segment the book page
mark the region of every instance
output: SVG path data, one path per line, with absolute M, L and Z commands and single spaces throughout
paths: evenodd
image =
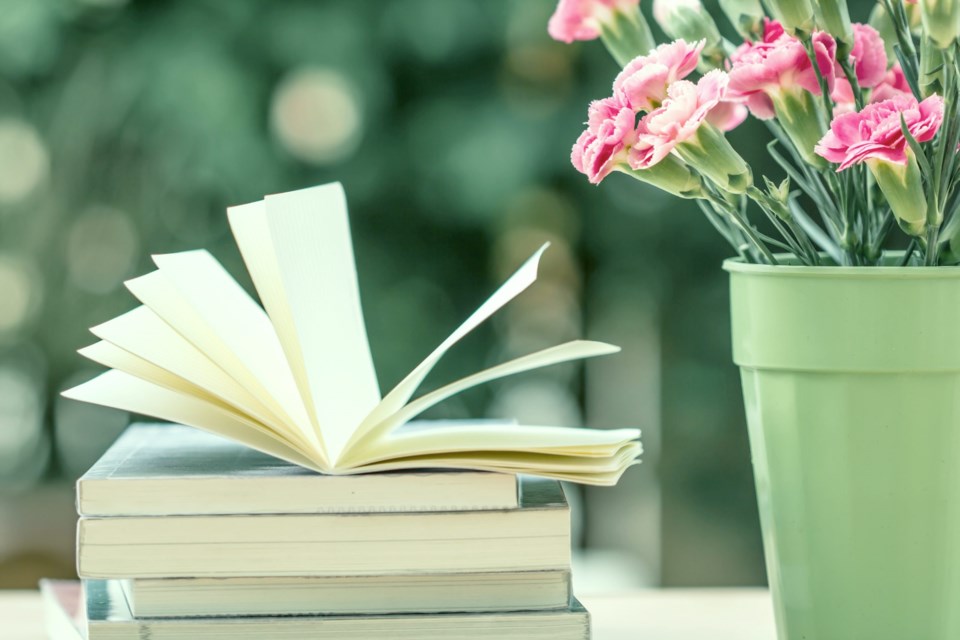
M 264 419 L 236 406 L 213 394 L 206 388 L 199 386 L 180 376 L 156 365 L 107 341 L 102 340 L 77 351 L 84 357 L 110 368 L 123 372 L 181 394 L 191 396 L 222 409 L 230 413 L 253 421 L 275 433 L 277 437 L 289 446 L 300 451 L 311 451 L 312 447 L 297 430 L 278 422 L 269 415 Z
M 423 361 L 395 387 L 387 395 L 365 419 L 348 443 L 348 447 L 352 447 L 374 430 L 385 420 L 398 411 L 407 403 L 428 374 L 450 348 L 514 298 L 529 287 L 536 279 L 540 258 L 549 245 L 545 244 L 447 338 Z
M 150 416 L 163 420 L 190 425 L 235 440 L 260 451 L 316 471 L 324 471 L 324 461 L 309 458 L 287 445 L 274 434 L 264 427 L 195 397 L 187 396 L 117 370 L 110 370 L 83 384 L 62 393 L 64 397 Z
M 223 401 L 267 424 L 275 425 L 281 432 L 290 431 L 288 427 L 258 399 L 148 308 L 141 306 L 91 329 L 94 335 L 202 389 Z
M 582 359 L 619 352 L 619 347 L 599 342 L 577 340 L 555 346 L 500 364 L 443 386 L 414 400 L 383 420 L 380 424 L 366 431 L 362 440 L 353 447 L 362 451 L 366 444 L 384 437 L 394 429 L 411 420 L 433 406 L 454 395 L 481 384 L 523 372 L 573 360 Z M 351 458 L 348 451 L 346 458 Z
M 314 416 L 330 460 L 335 461 L 361 421 L 381 400 L 369 347 L 361 306 L 345 200 L 341 186 L 336 183 L 285 194 L 267 197 L 263 203 L 231 208 L 229 212 L 230 224 L 258 291 L 279 337 L 300 389 Z
M 159 271 L 128 282 L 129 289 L 177 332 L 190 342 L 255 397 L 291 429 L 297 429 L 315 450 L 319 445 L 274 329 L 263 309 L 243 290 L 223 267 L 207 251 L 191 251 L 153 256 Z
M 514 425 L 475 423 L 471 421 L 442 422 L 435 428 L 418 428 L 406 434 L 401 430 L 357 454 L 355 464 L 368 464 L 381 461 L 428 454 L 480 451 L 487 453 L 496 451 L 529 452 L 559 454 L 581 458 L 601 458 L 609 456 L 627 444 L 636 441 L 641 433 L 636 429 L 594 429 L 567 427 Z
M 382 462 L 364 465 L 351 470 L 338 470 L 337 473 L 363 473 L 423 468 L 456 468 L 519 474 L 534 474 L 542 477 L 600 486 L 613 486 L 628 468 L 638 463 L 637 457 L 642 451 L 640 442 L 631 442 L 624 445 L 608 456 L 601 458 L 582 458 L 533 452 L 479 451 L 427 454 L 398 459 L 389 459 Z

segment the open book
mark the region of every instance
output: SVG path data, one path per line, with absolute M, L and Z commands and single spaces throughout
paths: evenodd
M 68 397 L 189 425 L 228 437 L 271 455 L 329 475 L 420 468 L 460 468 L 534 474 L 589 484 L 612 485 L 641 452 L 636 429 L 596 430 L 469 421 L 407 424 L 415 417 L 446 398 L 481 383 L 552 364 L 615 352 L 618 348 L 598 342 L 575 341 L 533 353 L 476 373 L 412 399 L 424 378 L 452 346 L 534 282 L 543 247 L 393 389 L 381 397 L 371 357 L 361 308 L 344 192 L 338 183 L 277 195 L 228 210 L 229 223 L 263 305 L 251 298 L 207 251 L 194 251 L 154 256 L 157 270 L 126 283 L 142 305 L 91 330 L 101 340 L 79 352 L 112 370 L 63 393 Z

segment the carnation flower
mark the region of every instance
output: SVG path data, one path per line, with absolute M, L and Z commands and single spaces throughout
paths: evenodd
M 659 46 L 646 55 L 635 58 L 617 76 L 613 85 L 614 96 L 620 99 L 624 105 L 630 106 L 636 111 L 651 111 L 659 106 L 667 96 L 667 87 L 676 81 L 684 78 L 696 69 L 705 41 L 689 44 L 682 39 Z
M 854 43 L 850 53 L 858 82 L 861 87 L 868 88 L 874 87 L 885 78 L 887 67 L 887 56 L 884 42 L 878 31 L 869 25 L 853 23 Z
M 875 86 L 870 96 L 870 102 L 881 102 L 902 94 L 910 94 L 911 90 L 901 67 L 899 63 L 895 63 L 886 73 L 882 81 Z
M 943 101 L 938 95 L 931 96 L 919 103 L 912 95 L 902 94 L 884 101 L 870 104 L 859 112 L 840 115 L 833 120 L 830 129 L 816 147 L 816 153 L 833 163 L 839 164 L 838 172 L 858 163 L 873 159 L 900 164 L 907 164 L 908 143 L 901 129 L 901 116 L 910 134 L 919 142 L 925 142 L 933 138 L 941 123 L 943 115 Z
M 724 72 L 715 69 L 702 77 L 697 84 L 681 79 L 668 87 L 668 95 L 661 106 L 648 114 L 642 119 L 638 128 L 638 142 L 630 154 L 630 165 L 636 169 L 648 168 L 664 158 L 679 144 L 691 138 L 705 121 L 711 110 L 718 106 L 725 95 L 729 79 Z
M 918 142 L 930 141 L 939 129 L 943 116 L 943 101 L 939 96 L 933 95 L 919 103 L 911 94 L 902 94 L 886 100 L 868 105 L 858 113 L 849 113 L 836 117 L 831 124 L 830 130 L 816 147 L 816 152 L 831 162 L 839 164 L 838 172 L 864 162 L 869 168 L 902 229 L 912 236 L 922 237 L 928 224 L 939 225 L 943 220 L 935 218 L 941 213 L 936 211 L 928 221 L 928 204 L 918 163 L 903 132 L 903 125 Z
M 704 75 L 696 84 L 686 80 L 680 80 L 670 85 L 667 97 L 661 106 L 641 119 L 637 129 L 637 141 L 628 156 L 631 168 L 642 170 L 658 166 L 674 152 L 688 164 L 723 189 L 732 193 L 742 193 L 752 180 L 748 167 L 719 131 L 708 122 L 710 114 L 723 104 L 729 80 L 727 74 L 719 70 L 713 70 Z
M 804 45 L 800 40 L 784 32 L 782 25 L 775 21 L 767 20 L 763 41 L 745 43 L 731 56 L 730 81 L 730 99 L 743 101 L 754 116 L 763 119 L 778 118 L 780 124 L 802 157 L 813 166 L 823 166 L 823 160 L 814 153 L 813 148 L 824 132 L 813 97 L 822 93 L 818 73 L 822 74 L 828 90 L 832 92 L 835 86 L 836 41 L 826 32 L 814 32 L 811 37 L 816 68 L 812 63 Z
M 613 98 L 591 102 L 589 110 L 588 127 L 581 135 L 573 146 L 571 154 L 571 162 L 577 170 L 586 175 L 591 183 L 598 184 L 619 164 L 626 164 L 628 151 L 636 140 L 636 115 L 631 108 L 621 105 Z
M 570 43 L 576 40 L 593 40 L 601 35 L 602 25 L 613 22 L 615 12 L 629 10 L 639 5 L 639 0 L 560 0 L 548 23 L 548 31 L 551 37 L 559 41 Z
M 834 103 L 833 114 L 834 117 L 843 114 L 852 112 L 856 110 L 855 98 L 852 87 L 845 77 L 837 77 L 835 83 L 831 96 Z
M 730 80 L 731 97 L 743 100 L 755 116 L 762 119 L 772 118 L 775 114 L 774 105 L 783 92 L 803 90 L 815 95 L 820 95 L 821 91 L 818 77 L 802 42 L 798 39 L 785 33 L 779 22 L 767 20 L 763 41 L 754 43 L 748 42 L 737 49 L 731 57 Z M 824 32 L 815 32 L 812 37 L 818 68 L 826 80 L 829 88 L 833 89 L 836 44 L 832 37 Z
M 887 76 L 887 57 L 884 43 L 879 33 L 872 27 L 858 23 L 853 25 L 854 43 L 849 57 L 859 85 L 863 88 L 875 87 L 884 81 Z M 831 97 L 835 104 L 834 116 L 854 111 L 856 106 L 854 93 L 849 81 L 838 63 Z
M 710 111 L 707 116 L 707 122 L 723 132 L 731 131 L 741 124 L 747 117 L 749 112 L 747 107 L 742 103 L 724 100 L 718 103 L 715 108 Z
M 680 159 L 672 156 L 665 158 L 655 166 L 640 170 L 631 168 L 627 160 L 632 145 L 637 141 L 636 114 L 631 108 L 623 105 L 614 97 L 591 102 L 588 117 L 588 127 L 574 144 L 571 154 L 571 162 L 577 170 L 586 175 L 591 183 L 598 184 L 613 171 L 622 171 L 641 181 L 683 198 L 702 197 L 700 178 Z

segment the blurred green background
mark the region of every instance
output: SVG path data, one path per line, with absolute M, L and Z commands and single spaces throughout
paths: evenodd
M 95 373 L 74 351 L 92 341 L 86 329 L 134 306 L 122 280 L 150 270 L 149 254 L 206 247 L 248 284 L 226 224 L 224 208 L 273 193 L 340 179 L 347 189 L 370 339 L 383 387 L 395 383 L 543 241 L 552 241 L 539 283 L 455 352 L 432 379 L 438 381 L 540 347 L 582 335 L 621 344 L 625 353 L 582 367 L 559 367 L 503 382 L 442 405 L 434 416 L 517 416 L 535 423 L 643 427 L 646 455 L 616 489 L 572 490 L 578 532 L 577 581 L 594 592 L 643 585 L 735 585 L 765 582 L 737 369 L 730 363 L 726 279 L 719 264 L 729 251 L 693 207 L 618 174 L 594 189 L 569 164 L 569 148 L 581 129 L 588 99 L 605 96 L 617 68 L 598 43 L 565 47 L 545 35 L 553 0 L 363 0 L 270 2 L 250 0 L 0 0 L 0 587 L 31 587 L 39 577 L 73 575 L 74 482 L 128 423 L 129 415 L 58 399 L 58 391 Z M 764 129 L 751 121 L 730 136 L 758 171 L 769 170 Z M 862 20 L 866 1 L 853 11 Z

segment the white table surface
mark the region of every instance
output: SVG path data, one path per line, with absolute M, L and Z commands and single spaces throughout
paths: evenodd
M 664 589 L 617 594 L 581 596 L 581 600 L 593 616 L 593 640 L 776 640 L 769 594 L 763 589 Z M 5 640 L 44 640 L 40 599 L 36 592 L 14 591 L 0 591 L 0 636 Z

